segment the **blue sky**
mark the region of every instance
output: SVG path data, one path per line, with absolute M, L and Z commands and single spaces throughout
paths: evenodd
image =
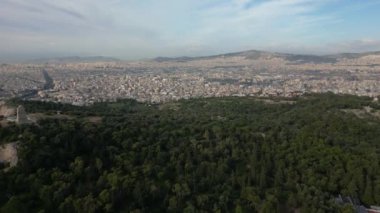
M 186 0 L 21 0 L 0 0 L 0 59 L 33 58 L 79 55 L 79 56 L 100 55 L 117 57 L 123 59 L 138 59 L 162 56 L 192 56 L 207 55 L 253 49 L 283 52 L 321 54 L 344 52 L 380 51 L 380 0 Z

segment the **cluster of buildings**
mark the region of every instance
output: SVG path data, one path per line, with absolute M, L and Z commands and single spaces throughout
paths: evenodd
M 380 57 L 368 55 L 360 58 L 342 58 L 333 63 L 329 62 L 323 63 L 289 61 L 285 58 L 267 55 L 255 59 L 239 56 L 227 57 L 223 56 L 190 60 L 177 60 L 122 62 L 61 63 L 57 64 L 20 64 L 0 66 L 0 99 L 18 96 L 28 99 L 69 103 L 76 105 L 87 105 L 97 102 L 128 98 L 144 102 L 154 102 L 158 103 L 173 100 L 201 97 L 242 96 L 279 96 L 290 97 L 297 96 L 307 93 L 318 93 L 331 92 L 339 94 L 350 94 L 364 96 L 376 97 L 380 95 Z M 48 84 L 48 80 L 53 82 Z
M 380 81 L 374 80 L 359 80 L 351 81 L 338 76 L 329 78 L 323 77 L 317 79 L 311 76 L 304 76 L 282 75 L 270 76 L 257 74 L 252 78 L 231 78 L 217 77 L 209 78 L 207 75 L 182 73 L 173 73 L 173 74 L 141 75 L 97 76 L 89 76 L 80 78 L 58 81 L 55 82 L 54 89 L 40 97 L 42 98 L 60 102 L 67 102 L 75 104 L 89 104 L 96 102 L 110 100 L 115 100 L 119 98 L 130 98 L 145 102 L 164 102 L 172 100 L 185 99 L 197 97 L 247 96 L 276 96 L 291 97 L 301 95 L 305 93 L 312 93 L 331 92 L 339 94 L 350 94 L 375 97 L 380 95 Z

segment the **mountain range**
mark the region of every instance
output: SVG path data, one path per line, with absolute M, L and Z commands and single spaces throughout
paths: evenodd
M 328 63 L 333 64 L 343 59 L 357 59 L 362 57 L 374 55 L 375 56 L 380 56 L 380 51 L 373 52 L 355 53 L 344 53 L 325 55 L 297 54 L 283 53 L 273 52 L 254 50 L 250 50 L 246 51 L 236 52 L 208 56 L 204 56 L 190 57 L 186 56 L 178 57 L 157 57 L 148 61 L 161 62 L 185 62 L 218 59 L 237 57 L 242 57 L 249 60 L 256 60 L 265 58 L 268 59 L 279 58 L 288 61 L 292 63 L 300 64 L 309 63 L 319 64 Z M 37 64 L 50 63 L 60 64 L 67 63 L 80 63 L 103 62 L 119 62 L 124 60 L 112 57 L 98 56 L 83 57 L 75 56 L 70 57 L 66 57 L 44 58 L 27 61 L 27 63 L 33 63 Z
M 372 55 L 380 55 L 380 51 L 375 52 L 355 53 L 344 53 L 328 55 L 320 55 L 298 54 L 281 53 L 253 50 L 238 52 L 215 55 L 211 56 L 195 57 L 176 57 L 172 58 L 168 57 L 159 57 L 154 59 L 154 61 L 159 62 L 184 62 L 200 60 L 206 60 L 219 58 L 236 57 L 245 57 L 243 58 L 254 60 L 262 58 L 281 58 L 288 61 L 298 63 L 336 63 L 340 59 L 354 59 Z

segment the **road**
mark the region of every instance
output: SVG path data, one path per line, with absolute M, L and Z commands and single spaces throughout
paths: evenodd
M 45 69 L 44 69 L 41 71 L 44 77 L 45 81 L 45 83 L 43 87 L 43 90 L 48 90 L 54 88 L 54 82 L 53 80 Z M 26 99 L 35 97 L 37 95 L 39 90 L 26 90 L 28 91 L 24 91 L 19 97 L 23 99 Z
M 45 79 L 45 83 L 43 89 L 46 90 L 54 88 L 54 82 L 53 80 L 45 69 L 43 70 L 42 71 L 43 75 Z

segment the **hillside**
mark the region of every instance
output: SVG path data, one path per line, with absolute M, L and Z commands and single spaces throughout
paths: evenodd
M 289 99 L 281 98 L 241 98 L 233 97 L 184 100 L 162 104 L 144 104 L 131 100 L 123 100 L 113 103 L 98 103 L 89 107 L 77 107 L 69 105 L 13 100 L 7 104 L 14 105 L 23 104 L 29 113 L 43 113 L 51 115 L 58 111 L 70 118 L 48 116 L 38 121 L 38 126 L 11 126 L 0 129 L 0 142 L 5 143 L 20 140 L 18 165 L 5 172 L 0 171 L 0 212 L 172 212 L 353 212 L 354 206 L 336 203 L 337 196 L 350 197 L 365 206 L 380 204 L 380 170 L 379 166 L 380 148 L 380 122 L 379 118 L 380 104 L 367 97 L 333 95 L 329 93 Z M 99 122 L 89 122 L 88 116 L 102 117 Z
M 298 54 L 281 53 L 253 50 L 247 51 L 222 54 L 212 56 L 196 57 L 177 57 L 173 58 L 167 57 L 159 57 L 154 59 L 154 61 L 159 62 L 185 62 L 203 60 L 208 60 L 221 58 L 242 57 L 249 60 L 269 59 L 273 58 L 282 59 L 286 61 L 292 62 L 296 62 L 301 64 L 312 63 L 318 64 L 329 63 L 335 63 L 343 59 L 358 59 L 362 57 L 369 56 L 379 56 L 380 52 L 351 53 L 345 53 L 329 55 L 320 55 Z

